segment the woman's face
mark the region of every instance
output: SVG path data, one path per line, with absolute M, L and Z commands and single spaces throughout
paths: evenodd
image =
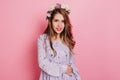
M 65 26 L 64 21 L 64 20 L 63 16 L 59 13 L 55 14 L 55 15 L 52 21 L 52 25 L 54 30 L 57 34 L 59 34 L 63 31 Z

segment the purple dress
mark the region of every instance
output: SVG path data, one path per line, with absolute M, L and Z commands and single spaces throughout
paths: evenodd
M 63 41 L 57 40 L 59 41 L 54 41 L 52 42 L 53 46 L 53 47 L 55 50 L 57 54 L 54 58 L 53 50 L 52 52 L 49 42 L 49 40 L 46 34 L 43 34 L 39 36 L 38 39 L 38 62 L 40 69 L 41 67 L 41 72 L 39 80 L 81 80 L 80 76 L 77 69 L 74 61 L 74 57 L 72 53 L 66 45 L 61 42 Z M 73 69 L 73 73 L 70 76 L 66 74 L 67 66 L 69 63 Z

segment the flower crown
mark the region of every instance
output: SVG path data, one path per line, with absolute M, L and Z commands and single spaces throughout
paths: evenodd
M 63 9 L 69 14 L 70 13 L 70 9 L 69 9 L 68 5 L 56 3 L 57 4 L 53 6 L 47 11 L 47 15 L 46 19 L 49 19 L 50 18 L 52 13 L 53 13 L 54 10 L 59 9 Z

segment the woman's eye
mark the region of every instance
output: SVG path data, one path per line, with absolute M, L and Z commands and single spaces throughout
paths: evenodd
M 54 22 L 58 22 L 57 18 L 55 21 L 54 19 Z
M 54 22 L 58 22 L 60 21 L 57 19 L 55 19 Z M 64 22 L 66 21 L 63 20 L 59 22 L 65 23 Z

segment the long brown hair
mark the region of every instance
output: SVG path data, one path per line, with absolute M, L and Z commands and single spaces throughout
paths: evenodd
M 70 22 L 70 20 L 68 16 L 68 13 L 63 9 L 55 9 L 52 13 L 50 18 L 48 20 L 48 25 L 44 33 L 45 33 L 49 36 L 50 44 L 51 48 L 54 50 L 52 46 L 52 37 L 57 37 L 57 33 L 53 30 L 52 23 L 53 17 L 54 19 L 55 14 L 60 13 L 64 18 L 64 22 L 65 26 L 64 29 L 60 34 L 60 38 L 62 38 L 63 42 L 68 46 L 71 51 L 73 50 L 71 49 L 73 49 L 75 45 L 75 41 L 73 40 L 72 29 L 71 31 L 72 26 Z

